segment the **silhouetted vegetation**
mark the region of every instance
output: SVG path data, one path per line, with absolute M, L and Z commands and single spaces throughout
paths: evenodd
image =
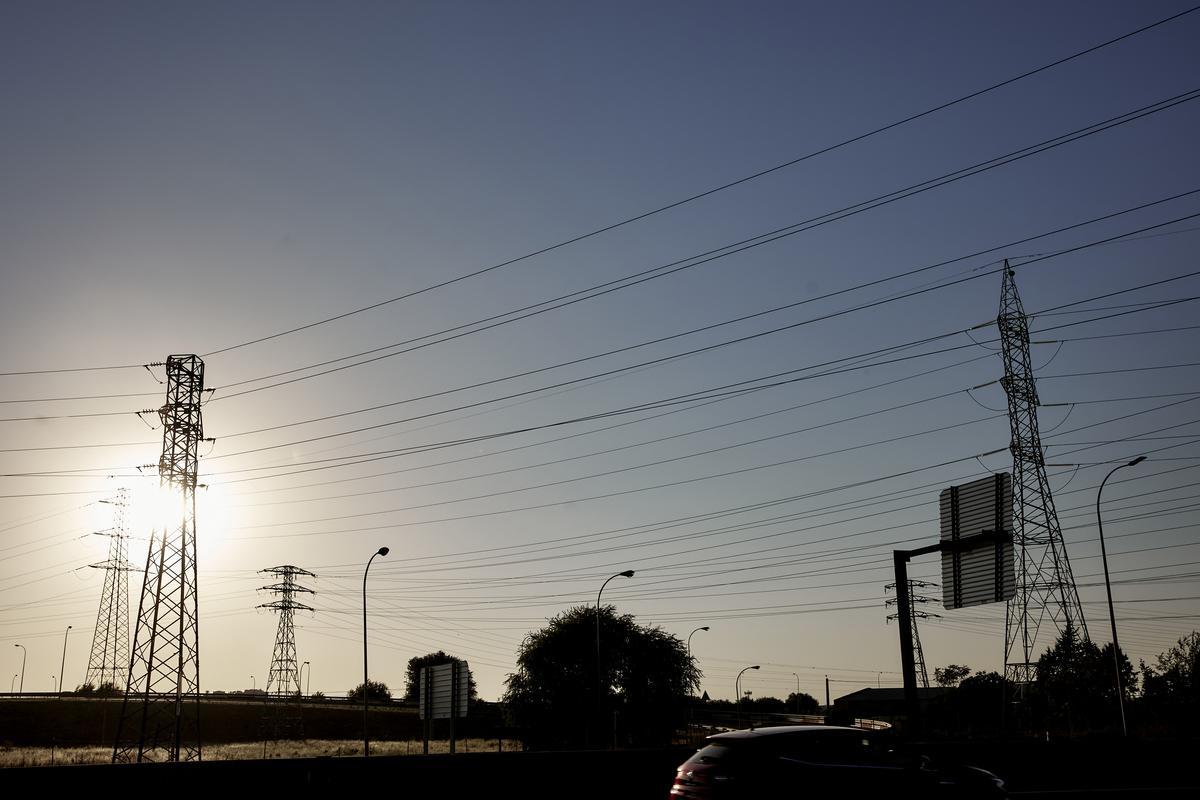
M 1200 632 L 1194 632 L 1179 639 L 1175 645 L 1157 657 L 1152 667 L 1142 663 L 1143 696 L 1141 702 L 1144 722 L 1148 727 L 1163 728 L 1180 732 L 1194 729 L 1197 715 L 1200 711 Z
M 943 668 L 935 668 L 935 681 L 939 687 L 952 687 L 956 686 L 965 678 L 970 675 L 972 671 L 970 667 L 960 665 L 950 664 Z
M 367 696 L 371 702 L 376 702 L 386 703 L 391 701 L 392 696 L 391 692 L 385 683 L 374 681 L 368 681 L 366 685 Z M 362 702 L 364 685 L 360 683 L 348 693 L 348 699 L 354 702 Z
M 639 626 L 631 615 L 617 615 L 610 606 L 600 609 L 600 639 L 599 692 L 597 688 L 596 608 L 579 605 L 553 618 L 545 627 L 528 635 L 518 651 L 517 672 L 508 676 L 504 700 L 516 725 L 524 730 L 528 744 L 538 747 L 609 746 L 615 734 L 620 745 L 645 746 L 667 744 L 686 721 L 688 695 L 698 687 L 700 676 L 681 639 L 658 628 Z

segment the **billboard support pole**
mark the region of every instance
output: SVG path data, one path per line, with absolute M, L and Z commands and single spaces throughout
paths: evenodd
M 945 541 L 913 550 L 894 550 L 893 555 L 897 597 L 897 610 L 906 713 L 911 733 L 917 734 L 922 731 L 920 706 L 918 694 L 912 632 L 912 626 L 907 565 L 912 558 L 937 552 L 951 552 L 955 555 L 993 545 L 999 550 L 1003 543 L 1012 539 L 1005 531 L 983 531 L 977 535 Z
M 893 552 L 897 598 L 897 610 L 906 715 L 911 733 L 915 733 L 920 727 L 920 710 L 917 689 L 915 663 L 913 649 L 907 565 L 913 551 L 897 550 Z

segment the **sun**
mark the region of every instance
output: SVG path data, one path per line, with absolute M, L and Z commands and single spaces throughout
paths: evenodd
M 152 533 L 166 529 L 174 532 L 192 509 L 186 507 L 183 493 L 177 487 L 147 482 L 132 489 L 127 513 L 127 523 L 131 534 L 140 538 L 149 538 Z M 201 560 L 218 552 L 230 529 L 231 507 L 227 494 L 222 487 L 202 485 L 195 490 L 195 518 L 197 559 Z

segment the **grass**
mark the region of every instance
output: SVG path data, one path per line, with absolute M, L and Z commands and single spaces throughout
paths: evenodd
M 74 747 L 53 749 L 45 747 L 0 747 L 0 767 L 25 767 L 55 764 L 95 764 L 110 763 L 112 755 L 111 747 Z M 267 758 L 303 758 L 323 756 L 359 756 L 362 752 L 362 742 L 357 740 L 312 740 L 268 742 L 266 748 Z M 260 759 L 265 756 L 262 742 L 242 742 L 204 747 L 203 754 L 205 760 L 243 760 Z M 372 741 L 371 749 L 372 755 L 387 756 L 423 754 L 423 744 L 421 740 Z M 499 740 L 474 738 L 457 741 L 457 752 L 497 752 Z M 430 741 L 430 754 L 448 753 L 448 741 Z M 519 748 L 518 743 L 505 741 L 504 750 Z

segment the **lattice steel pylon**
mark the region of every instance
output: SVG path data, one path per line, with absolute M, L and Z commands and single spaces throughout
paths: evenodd
M 112 529 L 104 535 L 109 537 L 108 557 L 105 561 L 88 566 L 105 571 L 105 578 L 84 682 L 96 689 L 112 689 L 119 686 L 129 667 L 128 573 L 132 570 L 127 558 L 127 523 L 128 493 L 125 488 L 119 488 L 114 499 L 100 501 L 113 506 L 114 520 Z
M 278 579 L 277 583 L 260 587 L 260 591 L 274 592 L 279 599 L 256 606 L 277 611 L 279 619 L 268 680 L 266 686 L 268 708 L 264 718 L 264 735 L 269 739 L 298 738 L 302 733 L 298 701 L 302 692 L 300 684 L 294 626 L 294 614 L 296 610 L 313 611 L 312 607 L 296 601 L 295 595 L 299 593 L 316 594 L 313 590 L 300 585 L 296 580 L 300 576 L 316 578 L 314 573 L 290 564 L 261 570 L 261 574 L 273 575 Z
M 1016 556 L 1015 595 L 1007 604 L 1005 647 L 1005 676 L 1019 685 L 1035 680 L 1037 648 L 1046 642 L 1038 637 L 1045 622 L 1052 623 L 1056 634 L 1070 624 L 1087 636 L 1086 625 L 1045 469 L 1044 451 L 1040 439 L 1037 410 L 1039 401 L 1031 360 L 1029 326 L 1015 282 L 1015 274 L 1005 260 L 998 325 L 1004 369 L 1001 383 L 1007 396 L 1011 435 L 1010 449 L 1013 457 L 1014 531 Z
M 940 618 L 940 615 L 927 612 L 918 608 L 919 604 L 937 602 L 934 598 L 921 595 L 917 591 L 932 588 L 937 588 L 939 584 L 913 579 L 909 579 L 909 609 L 915 667 L 924 688 L 929 689 L 929 680 L 917 623 L 918 619 Z M 893 606 L 898 602 L 896 598 L 892 598 L 885 601 L 885 606 Z M 886 585 L 885 590 L 895 590 L 896 583 Z M 889 621 L 897 618 L 898 614 L 894 613 L 887 616 Z
M 171 355 L 165 362 L 167 381 L 166 403 L 158 410 L 163 429 L 163 447 L 158 466 L 160 495 L 149 544 L 124 698 L 113 754 L 113 762 L 186 761 L 202 759 L 199 720 L 199 636 L 196 549 L 195 500 L 200 444 L 203 439 L 201 408 L 205 363 L 196 355 Z

